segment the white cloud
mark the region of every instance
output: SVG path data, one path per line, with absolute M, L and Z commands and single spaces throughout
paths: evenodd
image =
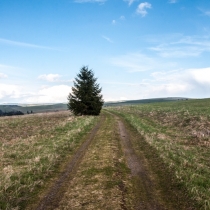
M 110 38 L 106 36 L 102 36 L 102 38 L 103 38 L 108 41 L 108 42 L 113 43 L 113 42 Z
M 144 93 L 142 96 L 143 98 L 160 97 L 175 97 L 175 96 L 204 98 L 206 97 L 210 97 L 210 66 L 209 68 L 197 69 L 189 69 L 176 71 L 164 72 L 153 72 L 151 75 L 152 80 L 148 82 L 144 88 Z
M 5 39 L 0 38 L 0 42 L 1 44 L 5 44 L 14 46 L 25 47 L 30 48 L 34 48 L 45 49 L 52 50 L 54 49 L 49 47 L 38 45 L 32 44 L 21 42 L 11 40 Z
M 7 75 L 3 73 L 0 73 L 0 79 L 5 78 L 7 78 Z
M 148 13 L 146 9 L 151 9 L 152 7 L 152 5 L 150 3 L 146 2 L 142 3 L 141 2 L 138 6 L 137 11 L 136 9 L 137 14 L 139 14 L 143 17 L 145 17 Z
M 0 84 L 0 99 L 9 98 L 14 99 L 20 97 L 21 93 L 21 89 L 20 87 L 16 85 Z
M 125 16 L 121 15 L 123 16 L 120 16 L 120 20 L 125 20 Z
M 202 85 L 203 85 L 207 86 L 206 85 L 210 87 L 210 68 L 206 68 L 202 69 L 196 69 L 188 70 L 188 72 L 191 78 L 196 82 Z
M 50 86 L 44 86 L 37 91 L 33 90 L 32 92 L 28 87 L 23 87 L 16 85 L 0 84 L 0 103 L 51 103 L 58 103 L 67 102 L 67 98 L 69 94 L 71 91 L 71 86 L 65 85 L 60 85 L 54 86 L 48 87 Z
M 126 3 L 127 1 L 129 6 L 133 4 L 134 1 L 137 1 L 135 0 L 124 0 Z
M 45 75 L 41 75 L 37 78 L 39 79 L 44 80 L 51 82 L 54 82 L 58 80 L 61 76 L 62 75 L 57 74 L 43 74 Z
M 67 102 L 67 98 L 69 94 L 71 91 L 71 87 L 66 85 L 57 85 L 59 86 L 45 87 L 43 88 L 38 91 L 38 93 L 33 95 L 34 96 L 29 97 L 26 99 L 25 100 L 26 103 L 56 103 Z

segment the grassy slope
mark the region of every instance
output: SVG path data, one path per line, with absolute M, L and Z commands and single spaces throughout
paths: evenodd
M 3 112 L 7 111 L 5 112 L 16 111 L 20 111 L 26 114 L 28 110 L 30 113 L 31 111 L 31 110 L 35 113 L 37 113 L 46 112 L 59 110 L 57 111 L 66 110 L 67 110 L 67 104 L 55 104 L 51 105 L 28 106 L 10 105 L 0 105 L 0 110 L 4 111 Z
M 134 100 L 130 100 L 115 102 L 105 102 L 104 107 L 114 106 L 131 105 L 145 104 L 152 103 L 163 102 L 178 101 L 189 100 L 188 98 L 174 97 L 169 97 L 167 98 L 156 98 L 148 99 Z
M 134 106 L 113 107 L 108 109 L 120 114 L 122 116 L 134 127 L 138 130 L 138 131 L 153 148 L 155 148 L 159 155 L 169 167 L 175 171 L 175 175 L 181 185 L 185 187 L 192 198 L 196 200 L 200 209 L 210 209 L 210 192 L 209 188 L 210 184 L 210 164 L 209 160 L 210 154 L 210 132 L 209 128 L 210 120 L 210 102 L 209 98 L 204 100 L 195 100 L 161 103 L 157 103 L 144 105 Z
M 77 117 L 69 116 L 69 112 L 58 112 L 60 113 L 39 114 L 35 115 L 17 116 L 0 118 L 0 157 L 1 161 L 0 166 L 0 209 L 11 209 L 13 208 L 24 209 L 28 202 L 35 199 L 39 190 L 43 188 L 46 181 L 55 176 L 64 160 L 70 158 L 76 149 L 80 145 L 83 140 L 83 136 L 91 129 L 98 119 L 97 117 Z

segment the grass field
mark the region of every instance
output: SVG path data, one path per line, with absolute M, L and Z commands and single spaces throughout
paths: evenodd
M 188 100 L 142 104 L 130 106 L 116 106 L 106 107 L 100 117 L 86 116 L 74 117 L 67 111 L 19 116 L 5 117 L 0 117 L 0 210 L 33 209 L 44 196 L 46 192 L 59 176 L 80 146 L 85 140 L 93 127 L 101 118 L 102 123 L 92 142 L 73 177 L 72 181 L 66 185 L 66 191 L 58 209 L 85 209 L 103 209 L 134 209 L 137 194 L 144 197 L 144 188 L 139 188 L 135 183 L 126 164 L 124 151 L 127 149 L 121 143 L 118 125 L 118 121 L 123 118 L 125 122 L 135 153 L 144 162 L 145 172 L 157 188 L 149 187 L 149 191 L 158 197 L 165 190 L 170 189 L 177 194 L 184 189 L 183 193 L 186 197 L 195 201 L 196 209 L 210 209 L 210 103 L 210 99 L 203 100 Z M 169 201 L 169 206 L 177 202 L 172 193 L 167 199 L 161 197 L 160 203 L 164 205 Z M 146 198 L 148 205 L 151 201 L 150 196 Z M 116 114 L 121 117 L 116 118 Z M 140 193 L 137 189 L 142 189 Z M 186 208 L 181 205 L 182 209 Z
M 64 112 L 60 112 L 44 114 L 26 115 L 22 116 L 4 117 L 0 118 L 0 160 L 0 209 L 24 209 L 27 204 L 36 200 L 36 196 L 41 193 L 41 190 L 47 182 L 48 182 L 59 172 L 60 168 L 65 160 L 71 157 L 75 151 L 83 141 L 83 136 L 91 129 L 98 119 L 97 117 L 87 116 L 75 117 L 71 116 L 69 112 L 65 111 Z
M 181 101 L 162 103 L 155 103 L 133 106 L 129 106 L 107 107 L 108 110 L 118 114 L 124 118 L 134 127 L 138 130 L 139 134 L 154 148 L 157 150 L 159 155 L 168 166 L 174 173 L 180 184 L 180 186 L 186 188 L 188 193 L 198 204 L 198 208 L 203 209 L 210 209 L 210 128 L 210 99 L 204 99 L 202 100 L 197 100 Z
M 59 207 L 56 210 L 72 209 L 77 210 L 88 209 L 86 210 L 95 209 L 113 210 L 116 209 L 133 209 L 132 196 L 132 185 L 129 170 L 126 165 L 121 146 L 119 136 L 116 129 L 117 127 L 117 122 L 110 114 L 104 113 L 102 115 L 104 118 L 100 128 L 94 138 L 92 143 L 88 149 L 80 165 L 79 166 L 75 176 L 69 184 L 61 202 Z

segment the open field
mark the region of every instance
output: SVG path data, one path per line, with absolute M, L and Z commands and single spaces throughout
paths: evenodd
M 151 103 L 164 102 L 179 101 L 192 100 L 188 98 L 176 97 L 169 97 L 167 98 L 155 98 L 147 99 L 133 100 L 117 101 L 110 102 L 106 102 L 104 103 L 104 107 L 111 106 L 124 106 L 131 105 L 146 104 Z
M 198 203 L 198 209 L 210 209 L 210 128 L 210 102 L 209 98 L 204 100 L 195 100 L 150 104 L 135 106 L 123 106 L 106 108 L 108 110 L 122 117 L 138 131 L 140 136 L 142 136 L 148 144 L 158 152 L 159 156 L 173 172 L 181 187 L 183 187 L 187 190 L 187 194 Z
M 20 116 L 6 117 L 0 118 L 0 160 L 0 209 L 24 209 L 30 202 L 34 202 L 38 194 L 40 195 L 42 188 L 46 187 L 46 183 L 50 183 L 50 179 L 56 176 L 66 159 L 69 159 L 74 153 L 84 139 L 82 137 L 91 129 L 98 119 L 97 117 L 71 117 L 69 112 L 55 112 L 57 113 L 40 114 Z
M 166 168 L 163 167 L 163 163 L 151 149 L 149 145 L 139 136 L 138 132 L 125 123 L 118 117 L 108 112 L 102 112 L 100 122 L 96 133 L 92 137 L 91 144 L 87 147 L 86 151 L 83 150 L 84 155 L 70 172 L 68 178 L 64 181 L 64 185 L 58 188 L 56 183 L 48 192 L 37 208 L 28 208 L 26 209 L 47 210 L 51 210 L 55 209 L 60 210 L 84 210 L 99 210 L 103 209 L 108 210 L 130 210 L 134 209 L 161 210 L 183 210 L 190 210 L 194 209 L 193 204 L 180 187 L 173 181 Z M 150 153 L 150 157 L 148 160 L 145 154 Z M 70 166 L 74 165 L 74 161 L 70 161 Z M 138 148 L 138 154 L 136 151 Z
M 0 210 L 12 209 L 14 210 L 23 209 L 31 210 L 68 209 L 78 210 L 82 209 L 129 210 L 135 209 L 160 210 L 181 210 L 210 209 L 210 180 L 210 132 L 209 128 L 210 110 L 210 100 L 192 100 L 144 104 L 132 106 L 126 106 L 106 107 L 99 117 L 86 116 L 74 117 L 68 111 L 51 113 L 6 117 L 0 118 L 0 156 L 1 160 L 0 167 Z

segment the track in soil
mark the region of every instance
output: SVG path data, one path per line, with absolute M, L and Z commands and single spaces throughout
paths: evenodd
M 159 202 L 157 199 L 157 195 L 155 194 L 154 193 L 153 184 L 151 180 L 146 172 L 144 165 L 142 161 L 136 154 L 132 146 L 129 136 L 123 123 L 118 119 L 119 131 L 124 151 L 128 166 L 130 168 L 132 176 L 136 177 L 141 180 L 142 186 L 142 191 L 143 189 L 145 196 L 146 194 L 146 199 L 144 198 L 140 200 L 139 201 L 136 208 L 138 209 L 159 210 L 164 209 L 164 208 Z
M 170 177 L 166 174 L 162 173 L 159 177 L 155 175 L 160 172 L 158 167 L 161 166 L 160 171 L 164 171 L 163 167 L 156 162 L 152 163 L 153 160 L 148 160 L 148 158 L 153 158 L 153 154 L 150 156 L 145 155 L 144 153 L 154 153 L 148 149 L 139 133 L 138 133 L 133 130 L 118 116 L 107 111 L 105 111 L 102 115 L 99 123 L 92 131 L 85 142 L 81 146 L 70 161 L 65 170 L 52 187 L 47 194 L 39 204 L 36 210 L 44 210 L 55 209 L 59 207 L 59 203 L 62 199 L 66 189 L 66 187 L 77 174 L 76 174 L 81 162 L 83 161 L 83 157 L 88 150 L 89 145 L 92 144 L 92 141 L 101 130 L 105 122 L 106 117 L 108 116 L 112 118 L 112 120 L 116 122 L 114 127 L 108 128 L 117 131 L 118 138 L 121 143 L 121 147 L 129 169 L 131 177 L 130 180 L 131 184 L 135 189 L 133 192 L 133 203 L 135 203 L 131 209 L 144 210 L 173 210 L 177 209 L 181 210 L 188 209 L 192 209 L 188 203 L 179 202 L 179 198 L 183 195 L 182 191 L 176 189 L 173 193 L 174 186 L 170 185 Z M 126 203 L 127 192 L 123 186 L 121 190 L 122 198 L 121 210 L 130 209 Z M 160 186 L 162 183 L 168 185 L 166 191 L 162 190 Z M 141 139 L 142 146 L 136 147 L 135 141 L 139 143 Z M 141 150 L 141 156 L 138 150 Z M 64 209 L 73 209 L 68 207 Z M 111 208 L 103 208 L 107 210 Z M 97 141 L 97 137 L 96 139 L 93 141 Z M 167 201 L 171 199 L 173 201 Z M 85 207 L 81 209 L 86 209 Z M 123 179 L 121 183 L 123 183 Z
M 80 162 L 81 162 L 82 158 L 87 150 L 87 149 L 94 137 L 100 127 L 101 124 L 104 119 L 105 118 L 101 118 L 100 122 L 95 126 L 89 135 L 87 139 L 80 147 L 67 165 L 65 171 L 63 171 L 61 175 L 55 183 L 51 188 L 47 194 L 41 201 L 37 207 L 36 210 L 48 210 L 57 208 L 64 192 L 62 189 L 64 186 L 65 188 L 64 184 L 69 181 L 70 181 L 70 175 L 74 173 L 75 171 Z

